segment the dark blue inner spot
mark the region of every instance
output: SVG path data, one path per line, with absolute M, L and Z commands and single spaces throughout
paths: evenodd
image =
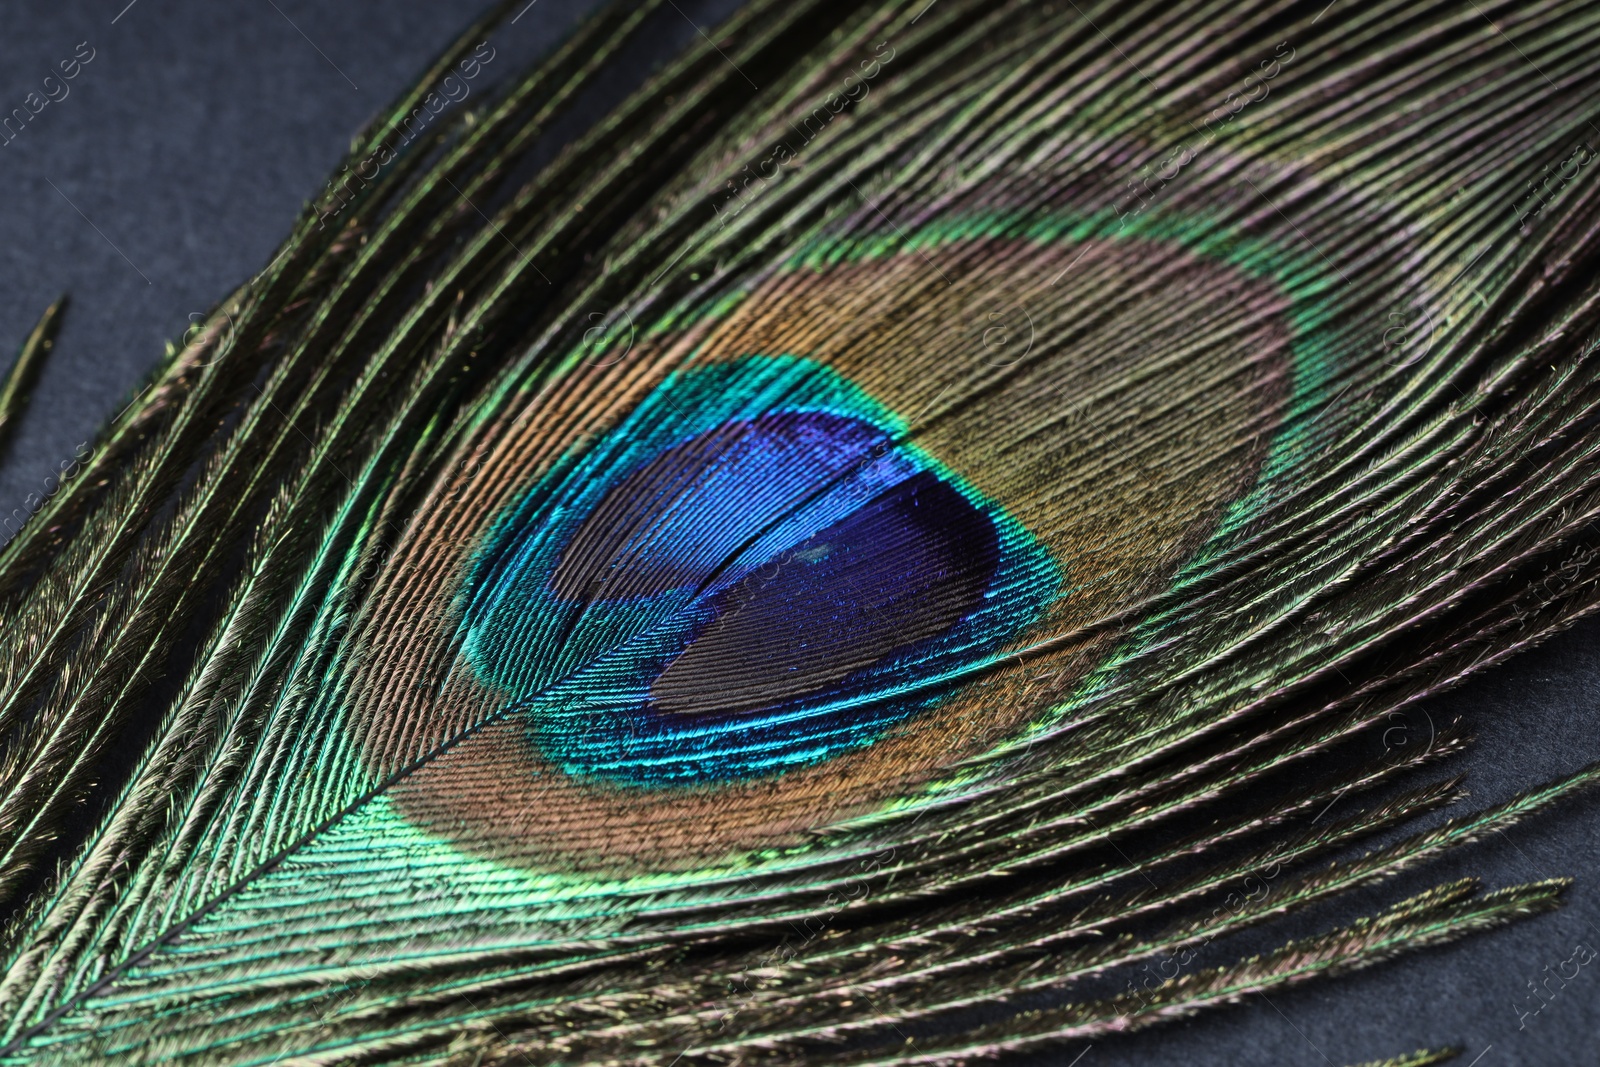
M 701 717 L 753 713 L 772 705 L 847 684 L 851 675 L 893 653 L 950 629 L 976 606 L 993 575 L 1000 555 L 994 526 L 956 490 L 926 471 L 901 482 L 865 506 L 758 569 L 715 597 L 715 617 L 695 634 L 686 649 L 655 679 L 650 691 L 653 708 L 679 715 Z
M 812 409 L 700 422 L 700 433 L 676 437 L 672 420 L 620 429 L 535 484 L 484 549 L 468 603 L 468 655 L 483 682 L 506 692 L 526 721 L 530 744 L 569 774 L 650 787 L 751 778 L 817 762 L 865 745 L 941 698 L 950 684 L 1033 618 L 1055 581 L 1054 568 L 1032 545 L 1002 540 L 995 516 L 871 421 Z
M 669 448 L 627 475 L 604 495 L 570 539 L 550 580 L 551 591 L 566 599 L 592 601 L 640 597 L 699 583 L 751 536 L 817 489 L 844 476 L 888 442 L 884 433 L 859 420 L 818 412 L 779 412 L 748 420 L 731 420 L 716 429 Z

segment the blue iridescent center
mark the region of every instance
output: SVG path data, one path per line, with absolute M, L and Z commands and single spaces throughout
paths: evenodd
M 1059 584 L 1055 566 L 1021 527 L 914 448 L 895 444 L 895 420 L 831 371 L 800 360 L 750 360 L 673 379 L 621 426 L 547 473 L 495 527 L 475 565 L 466 596 L 467 656 L 482 682 L 509 694 L 539 754 L 571 775 L 655 788 L 751 778 L 821 761 L 864 746 L 949 693 L 949 684 L 1036 618 Z M 764 405 L 756 387 L 781 381 L 793 406 Z

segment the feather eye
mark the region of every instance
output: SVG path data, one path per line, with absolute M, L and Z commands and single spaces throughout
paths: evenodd
M 1091 659 L 1024 701 L 1002 702 L 983 691 L 1018 683 L 1018 654 L 1050 657 L 1049 642 L 1142 591 L 1083 580 L 1119 568 L 1147 578 L 1147 596 L 1214 530 L 1226 507 L 1255 481 L 1288 387 L 1289 302 L 1269 280 L 1145 239 L 1071 239 L 1068 222 L 990 222 L 988 236 L 963 218 L 927 227 L 926 246 L 884 255 L 820 245 L 692 319 L 695 327 L 650 335 L 621 363 L 577 368 L 560 396 L 607 395 L 628 374 L 628 391 L 558 453 L 533 395 L 471 464 L 459 464 L 438 494 L 470 514 L 443 508 L 420 529 L 481 530 L 424 619 L 445 619 L 462 652 L 446 703 L 499 717 L 485 736 L 395 791 L 397 807 L 426 825 L 487 795 L 505 800 L 471 821 L 472 847 L 536 857 L 542 848 L 577 856 L 668 857 L 693 825 L 699 838 L 672 866 L 727 862 L 880 805 L 1012 735 L 1072 688 Z M 1108 316 L 1076 344 L 1038 343 L 1036 353 L 983 348 L 996 301 L 1023 292 L 1041 331 L 1055 325 L 1079 293 L 1046 283 L 1085 251 L 1100 253 L 1093 282 L 1161 256 L 1214 275 L 1212 292 L 1253 302 L 1236 350 L 1211 354 L 1220 373 L 1155 402 L 1180 409 L 1143 443 L 1154 482 L 1102 493 L 1093 473 L 1114 467 L 1134 404 L 1151 402 L 1154 367 L 1170 355 L 1159 330 L 1130 355 L 1124 337 L 1140 307 Z M 552 458 L 537 479 L 508 463 L 503 486 L 497 456 L 538 445 Z M 1049 398 L 1090 384 L 1109 399 L 1066 420 Z M 909 352 L 884 359 L 874 327 L 915 317 L 926 321 L 896 331 Z M 634 839 L 621 850 L 592 848 L 594 834 Z M 1172 322 L 1204 323 L 1206 308 L 1180 308 Z M 416 559 L 435 557 L 438 542 L 419 531 Z M 1081 355 L 1110 342 L 1120 349 L 1094 362 Z M 620 797 L 606 785 L 622 783 L 648 792 Z
M 541 139 L 666 7 L 608 6 L 524 77 L 387 163 L 335 216 L 304 219 L 270 269 L 230 297 L 4 555 L 0 726 L 19 742 L 0 762 L 0 885 L 21 907 L 7 931 L 0 1058 L 18 1062 L 657 1062 L 896 1060 L 912 1027 L 924 1062 L 961 1063 L 1135 1029 L 1553 908 L 1561 881 L 1489 890 L 1453 881 L 1272 953 L 1086 1001 L 1106 981 L 1416 865 L 1593 784 L 1594 767 L 1359 855 L 1357 841 L 1460 798 L 1459 782 L 1404 778 L 1465 744 L 1458 730 L 1396 755 L 1363 747 L 1414 702 L 1595 608 L 1590 522 L 1600 506 L 1589 424 L 1600 396 L 1592 359 L 1599 194 L 1576 185 L 1520 240 L 1501 208 L 1537 154 L 1581 135 L 1600 18 L 1557 2 L 1517 9 L 1526 55 L 1448 5 L 1409 0 L 1319 14 L 1267 3 L 1219 20 L 1207 6 L 751 2 L 563 150 Z M 128 780 L 93 787 L 95 756 L 125 730 L 146 662 L 192 667 Z M 501 3 L 357 143 L 350 168 L 377 152 L 432 82 L 517 8 Z M 73 795 L 97 797 L 102 823 L 63 843 L 60 878 L 37 884 Z M 1445 152 L 1468 161 L 1458 190 L 1436 178 Z M 1317 821 L 1333 799 L 1367 806 L 1336 824 Z M 1271 887 L 1226 908 L 1251 877 Z

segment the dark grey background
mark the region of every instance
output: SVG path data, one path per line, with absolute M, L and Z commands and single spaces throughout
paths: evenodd
M 96 50 L 63 101 L 49 104 L 17 139 L 0 150 L 0 347 L 18 344 L 52 298 L 69 291 L 74 305 L 0 475 L 0 516 L 23 503 L 125 400 L 171 338 L 268 260 L 306 200 L 319 190 L 351 138 L 479 9 L 475 2 L 254 0 L 60 0 L 28 6 L 8 0 L 0 8 L 0 115 L 19 105 L 83 41 Z M 1417 874 L 1303 919 L 1296 930 L 1312 932 L 1450 877 L 1478 873 L 1492 886 L 1562 874 L 1578 878 L 1566 909 L 1364 974 L 1272 996 L 1149 1033 L 1041 1057 L 1040 1062 L 1094 1066 L 1143 1063 L 1344 1065 L 1421 1047 L 1460 1043 L 1462 1066 L 1600 1063 L 1600 961 L 1588 967 L 1521 1030 L 1517 1011 L 1534 1006 L 1526 983 L 1571 955 L 1578 940 L 1600 949 L 1599 799 L 1570 804 Z M 1488 674 L 1428 710 L 1438 722 L 1462 714 L 1476 725 L 1479 742 L 1454 768 L 1468 770 L 1473 805 L 1488 803 L 1600 757 L 1595 695 L 1600 694 L 1600 624 L 1589 623 Z M 588 0 L 536 0 L 515 24 L 497 32 L 492 75 L 501 76 L 563 34 Z M 663 55 L 695 32 L 688 16 L 710 25 L 707 6 L 679 3 L 686 15 L 679 34 L 658 41 Z

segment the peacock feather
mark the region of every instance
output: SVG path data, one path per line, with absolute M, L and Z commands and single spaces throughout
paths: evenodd
M 418 122 L 520 5 L 496 5 L 366 131 L 274 258 L 186 337 L 0 556 L 0 898 L 5 899 L 0 1063 L 954 1063 L 1099 1040 L 1312 979 L 1337 975 L 1555 907 L 1565 880 L 1501 887 L 1451 880 L 1353 922 L 1223 966 L 1208 944 L 1425 863 L 1593 784 L 1600 765 L 1406 833 L 1403 822 L 1461 799 L 1460 779 L 1428 769 L 1468 741 L 1447 727 L 1428 746 L 1385 743 L 1397 715 L 1593 610 L 1598 589 L 1600 196 L 1592 171 L 1600 11 L 1579 1 L 1298 3 L 751 0 L 580 135 L 561 124 L 674 9 L 613 2 L 495 94 Z M 31 337 L 0 398 L 3 432 L 60 322 L 58 304 Z M 1127 978 L 1154 959 L 1179 961 L 1159 983 Z M 131 754 L 125 775 L 102 773 L 110 750 Z

